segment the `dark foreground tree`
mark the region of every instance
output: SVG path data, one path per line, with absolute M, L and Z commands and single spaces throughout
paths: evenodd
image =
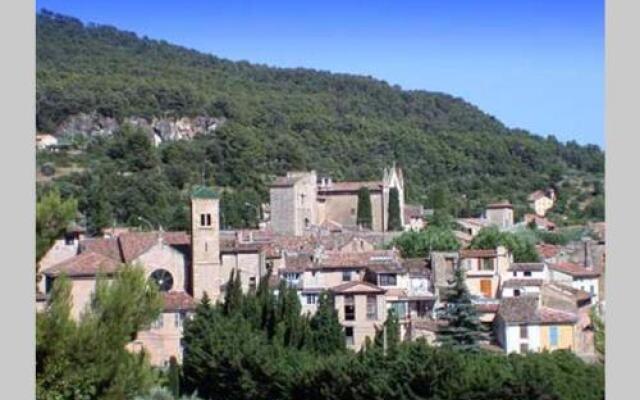
M 444 345 L 454 347 L 452 348 L 468 351 L 475 351 L 479 349 L 480 342 L 488 340 L 488 336 L 484 327 L 479 319 L 477 311 L 471 300 L 471 297 L 465 282 L 464 272 L 461 267 L 457 267 L 454 271 L 454 279 L 449 283 L 453 285 L 447 290 L 445 304 L 439 311 L 440 317 L 446 324 L 440 331 L 438 337 L 438 341 Z
M 389 194 L 388 217 L 388 230 L 393 231 L 398 231 L 402 230 L 401 218 L 400 213 L 401 212 L 400 207 L 399 191 L 395 187 L 390 189 Z
M 371 229 L 372 225 L 372 211 L 371 204 L 370 193 L 369 188 L 363 187 L 358 190 L 357 212 L 357 216 L 356 225 Z

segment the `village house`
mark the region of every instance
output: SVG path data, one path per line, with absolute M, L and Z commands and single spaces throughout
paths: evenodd
M 43 150 L 56 146 L 58 143 L 58 139 L 54 136 L 50 134 L 43 133 L 39 133 L 37 134 L 36 135 L 36 148 L 39 150 Z
M 514 223 L 514 216 L 513 207 L 510 202 L 506 201 L 486 205 L 485 215 L 485 219 L 488 220 L 490 225 L 496 226 L 502 229 L 509 229 L 513 227 Z
M 554 189 L 547 189 L 545 190 L 538 190 L 532 193 L 528 196 L 528 200 L 531 208 L 534 210 L 536 215 L 540 217 L 544 217 L 549 209 L 553 207 L 556 198 Z
M 466 249 L 460 250 L 460 265 L 465 271 L 465 281 L 471 295 L 481 297 L 494 299 L 498 297 L 502 282 L 506 279 L 508 269 L 512 261 L 512 256 L 504 246 L 499 246 L 495 249 Z
M 512 263 L 507 270 L 508 274 L 508 278 L 502 283 L 501 297 L 516 297 L 527 294 L 535 294 L 540 293 L 540 289 L 542 285 L 548 278 L 547 269 L 545 263 Z
M 494 327 L 497 341 L 507 353 L 517 353 L 538 352 L 543 350 L 574 349 L 576 345 L 575 336 L 575 326 L 579 317 L 574 313 L 541 305 L 540 295 L 534 295 L 503 298 L 496 316 Z
M 557 225 L 548 219 L 548 218 L 540 216 L 536 214 L 525 214 L 523 218 L 522 224 L 526 226 L 531 226 L 529 225 L 534 224 L 536 229 L 547 231 L 554 231 Z

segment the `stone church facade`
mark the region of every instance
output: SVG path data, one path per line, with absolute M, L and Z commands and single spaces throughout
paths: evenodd
M 382 180 L 378 181 L 349 181 L 335 182 L 329 177 L 323 177 L 319 179 L 315 171 L 305 172 L 289 172 L 286 176 L 277 178 L 270 187 L 270 219 L 271 229 L 279 233 L 301 236 L 309 228 L 330 223 L 349 228 L 357 228 L 357 214 L 358 192 L 362 187 L 369 188 L 372 212 L 372 231 L 383 232 L 388 230 L 389 193 L 391 188 L 398 189 L 399 196 L 401 225 L 405 226 L 404 215 L 405 202 L 404 197 L 404 181 L 402 171 L 399 167 L 394 166 L 384 170 Z

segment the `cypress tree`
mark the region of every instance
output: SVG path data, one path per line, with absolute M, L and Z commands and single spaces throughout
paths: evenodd
M 231 272 L 229 280 L 226 287 L 225 294 L 225 301 L 223 310 L 224 310 L 225 315 L 229 315 L 237 311 L 241 310 L 243 296 L 242 291 L 241 283 L 240 272 L 234 269 Z
M 479 349 L 479 342 L 488 340 L 488 336 L 485 329 L 480 320 L 476 309 L 471 300 L 471 297 L 465 282 L 464 273 L 462 267 L 457 267 L 454 271 L 454 279 L 449 283 L 454 285 L 447 292 L 446 305 L 439 310 L 441 319 L 448 323 L 440 331 L 437 340 L 445 346 L 450 346 L 457 349 L 468 351 L 475 351 Z
M 398 231 L 402 230 L 400 211 L 399 191 L 395 187 L 390 189 L 389 195 L 388 216 L 388 230 L 393 231 Z
M 386 318 L 382 329 L 377 330 L 374 342 L 377 347 L 383 348 L 385 345 L 385 330 L 386 332 L 386 347 L 389 352 L 394 352 L 401 340 L 400 335 L 400 326 L 398 317 L 394 309 L 392 308 L 388 310 L 387 320 Z
M 323 354 L 331 354 L 345 349 L 346 344 L 344 334 L 338 318 L 337 312 L 334 307 L 333 301 L 328 292 L 320 293 L 317 311 L 310 320 L 311 344 L 312 349 L 317 352 Z
M 169 362 L 168 379 L 169 389 L 175 398 L 178 398 L 180 395 L 180 368 L 175 357 L 171 355 Z
M 358 192 L 357 213 L 357 225 L 366 228 L 371 228 L 372 224 L 372 214 L 370 194 L 369 189 L 365 187 L 361 187 Z

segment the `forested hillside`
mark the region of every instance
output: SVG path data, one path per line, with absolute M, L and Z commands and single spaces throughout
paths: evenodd
M 523 205 L 528 192 L 559 182 L 566 173 L 602 178 L 605 154 L 596 146 L 581 146 L 574 142 L 562 143 L 553 137 L 542 138 L 521 130 L 510 129 L 464 100 L 440 93 L 405 90 L 374 78 L 303 69 L 283 69 L 241 62 L 233 62 L 106 26 L 86 25 L 76 19 L 42 11 L 37 16 L 37 130 L 51 132 L 70 115 L 95 112 L 109 117 L 198 116 L 225 117 L 227 122 L 212 135 L 185 141 L 165 143 L 156 149 L 137 142 L 132 133 L 89 143 L 80 156 L 39 156 L 39 160 L 77 167 L 81 170 L 53 181 L 65 196 L 78 197 L 80 210 L 89 215 L 107 209 L 98 221 L 126 223 L 139 215 L 175 228 L 185 224 L 183 202 L 187 187 L 205 178 L 210 184 L 231 189 L 227 194 L 240 203 L 266 201 L 266 187 L 272 176 L 290 169 L 316 169 L 319 174 L 331 174 L 334 179 L 380 179 L 383 167 L 395 161 L 404 168 L 408 200 L 429 205 L 429 191 L 436 186 L 448 189 L 456 212 L 461 215 L 477 212 L 488 202 L 504 198 Z M 238 206 L 232 219 L 247 223 L 246 213 L 256 213 Z

